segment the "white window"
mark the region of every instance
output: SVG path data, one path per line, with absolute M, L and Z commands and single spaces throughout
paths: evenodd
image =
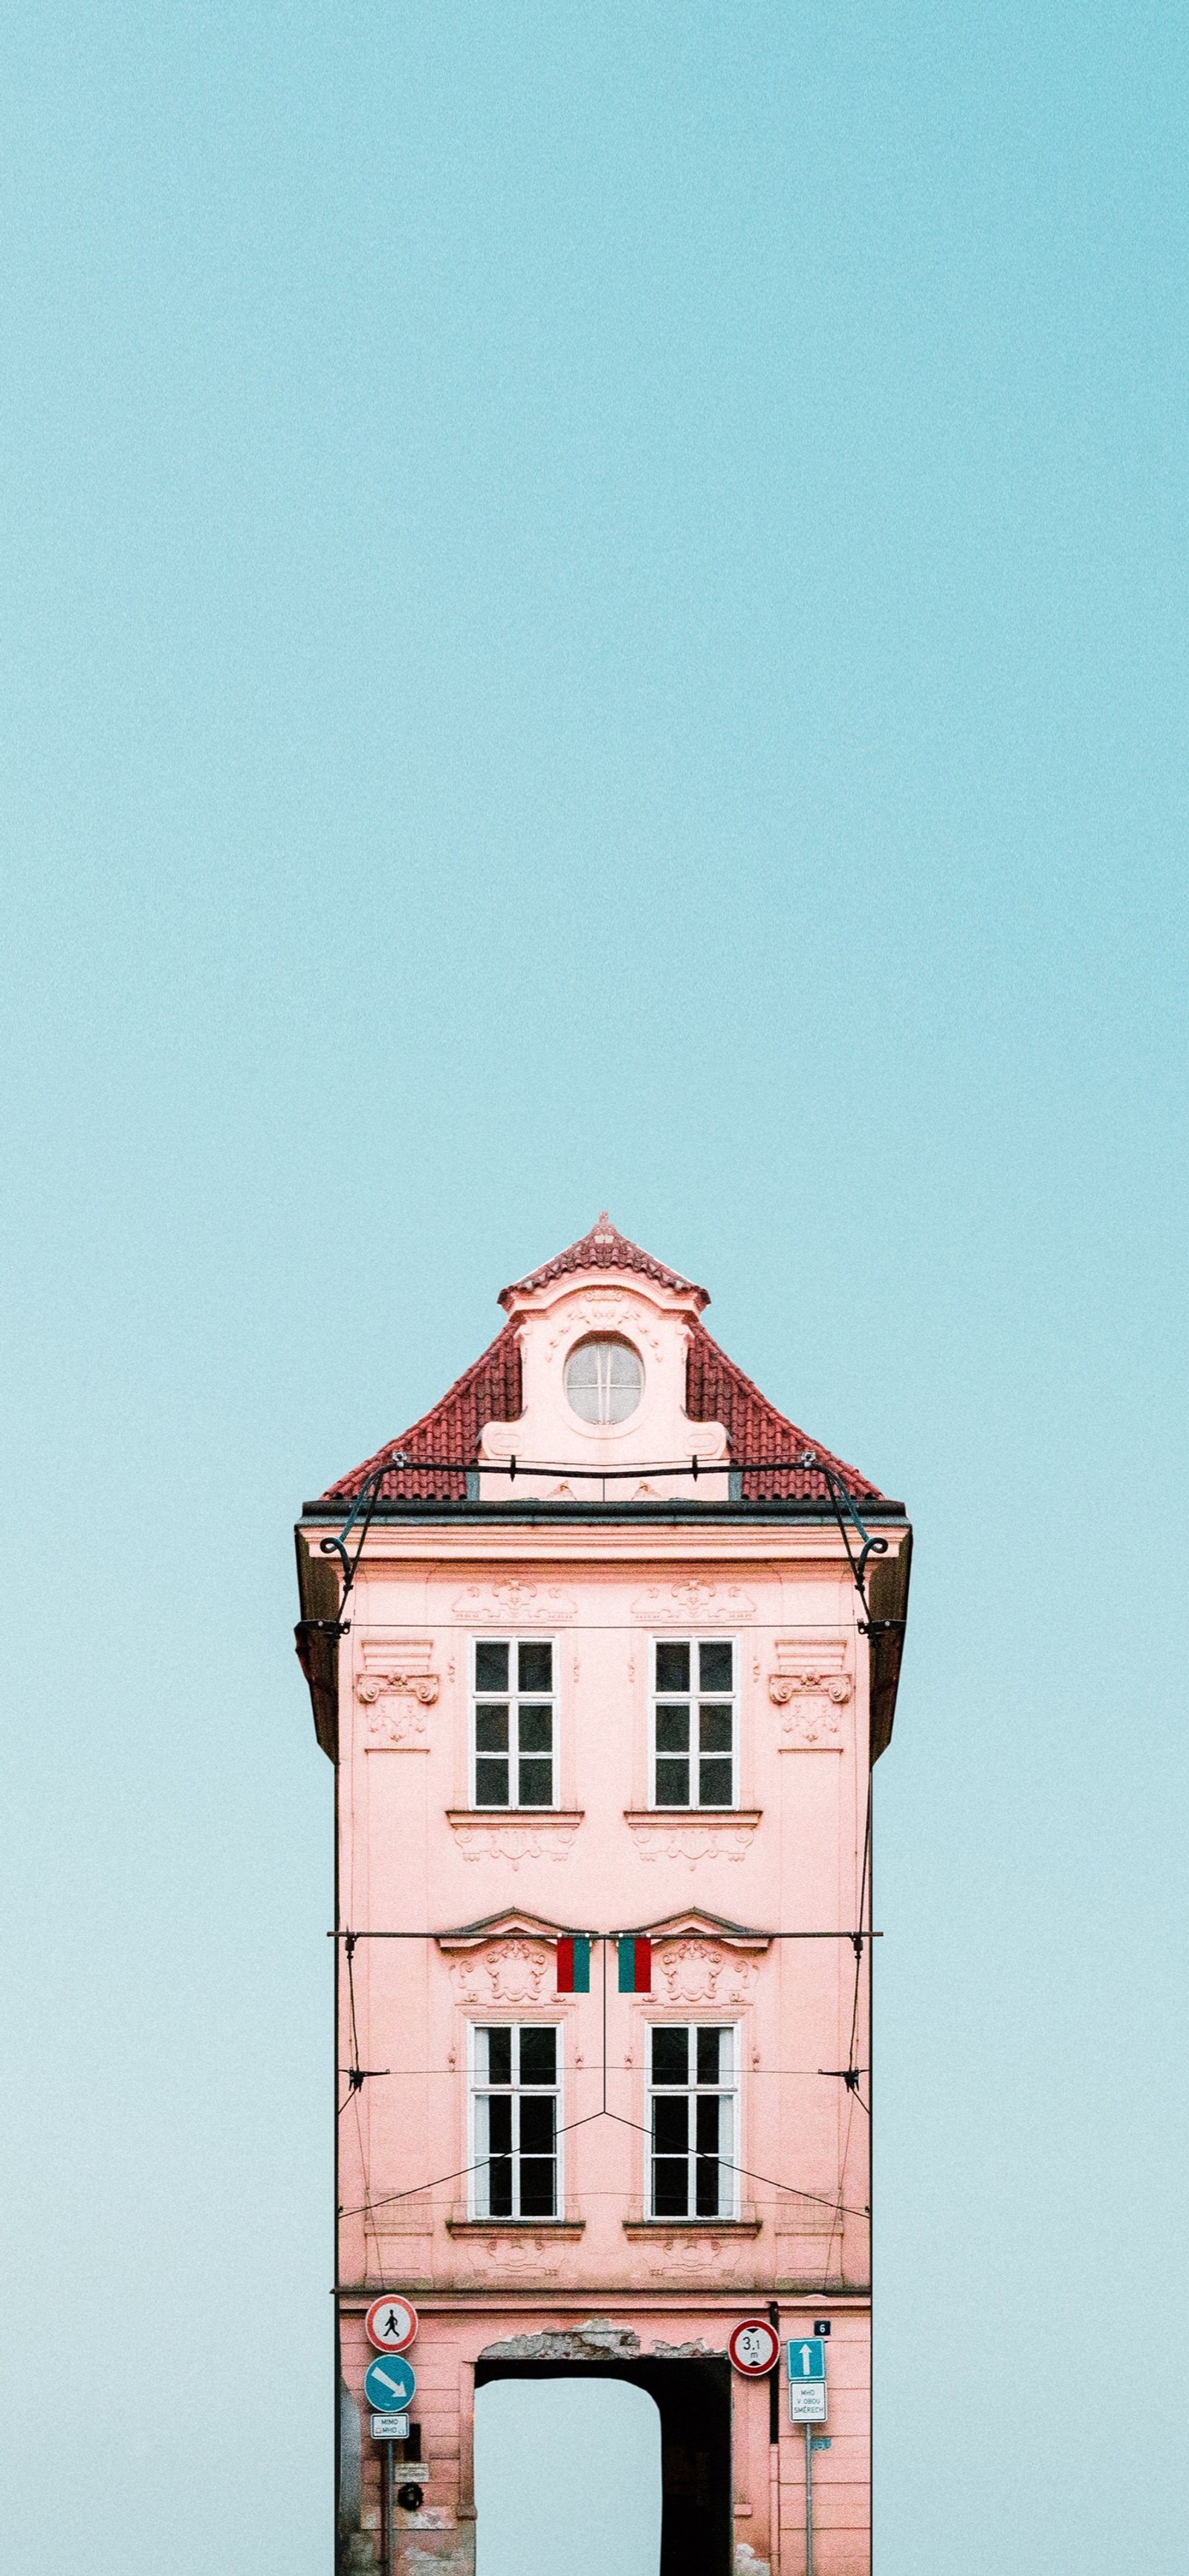
M 737 2215 L 738 2035 L 735 2027 L 653 2023 L 649 2035 L 649 2215 L 657 2219 L 729 2218 Z
M 560 2094 L 559 2031 L 555 2024 L 508 2024 L 473 2027 L 471 2072 L 473 2189 L 471 2206 L 476 2217 L 527 2219 L 556 2217 L 560 2208 L 558 2140 Z
M 477 1807 L 552 1807 L 555 1803 L 554 1649 L 551 1640 L 477 1640 L 474 1656 L 472 1804 Z
M 611 1337 L 590 1338 L 576 1345 L 565 1366 L 564 1379 L 567 1398 L 576 1415 L 584 1421 L 607 1426 L 625 1420 L 638 1408 L 643 1388 L 643 1372 L 638 1354 L 627 1342 Z
M 734 1682 L 735 1650 L 730 1640 L 656 1640 L 654 1644 L 653 1735 L 653 1802 L 656 1807 L 730 1808 L 738 1804 L 736 1715 Z

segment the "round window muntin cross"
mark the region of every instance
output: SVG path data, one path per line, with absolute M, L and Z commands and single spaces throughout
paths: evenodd
M 564 1381 L 567 1401 L 577 1417 L 592 1427 L 613 1428 L 630 1418 L 638 1408 L 643 1394 L 643 1366 L 638 1351 L 626 1338 L 616 1335 L 587 1335 L 573 1347 L 565 1364 Z

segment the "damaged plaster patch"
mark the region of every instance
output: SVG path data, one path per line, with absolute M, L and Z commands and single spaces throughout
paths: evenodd
M 655 2339 L 650 2349 L 655 2356 L 666 2358 L 695 2357 L 723 2357 L 725 2348 L 710 2346 L 702 2338 L 678 2344 L 672 2344 Z
M 634 2357 L 640 2353 L 640 2338 L 630 2329 L 614 2327 L 608 2319 L 593 2318 L 573 2331 L 549 2331 L 512 2337 L 483 2348 L 479 2358 L 485 2360 L 498 2358 L 555 2360 Z
M 400 2545 L 400 2563 L 403 2576 L 474 2576 L 474 2549 L 471 2540 L 464 2540 L 461 2547 L 456 2544 L 448 2550 L 434 2553 L 405 2539 Z
M 771 2576 L 770 2562 L 759 2557 L 746 2542 L 736 2542 L 734 2550 L 734 2566 L 735 2576 Z

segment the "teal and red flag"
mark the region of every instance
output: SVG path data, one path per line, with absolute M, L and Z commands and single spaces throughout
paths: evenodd
M 559 1936 L 556 1946 L 557 1993 L 589 1993 L 591 1943 L 589 1935 Z
M 559 1935 L 556 1944 L 556 1989 L 559 1994 L 589 1994 L 592 1935 Z M 618 1988 L 621 1993 L 651 1993 L 651 1939 L 641 1935 L 617 1936 Z
M 651 1963 L 652 1945 L 649 1937 L 638 1935 L 623 1935 L 618 1938 L 618 1988 L 621 1993 L 651 1993 Z

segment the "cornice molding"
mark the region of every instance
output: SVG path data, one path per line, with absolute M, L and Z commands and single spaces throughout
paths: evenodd
M 645 2220 L 626 2219 L 621 2222 L 624 2234 L 633 2241 L 655 2240 L 664 2242 L 670 2239 L 682 2244 L 703 2239 L 709 2243 L 757 2237 L 763 2230 L 764 2221 L 756 2217 L 739 2219 Z
M 451 2236 L 474 2240 L 512 2238 L 521 2244 L 526 2239 L 546 2238 L 579 2239 L 585 2232 L 586 2220 L 560 2220 L 460 2219 L 448 2216 L 445 2222 L 447 2231 Z

